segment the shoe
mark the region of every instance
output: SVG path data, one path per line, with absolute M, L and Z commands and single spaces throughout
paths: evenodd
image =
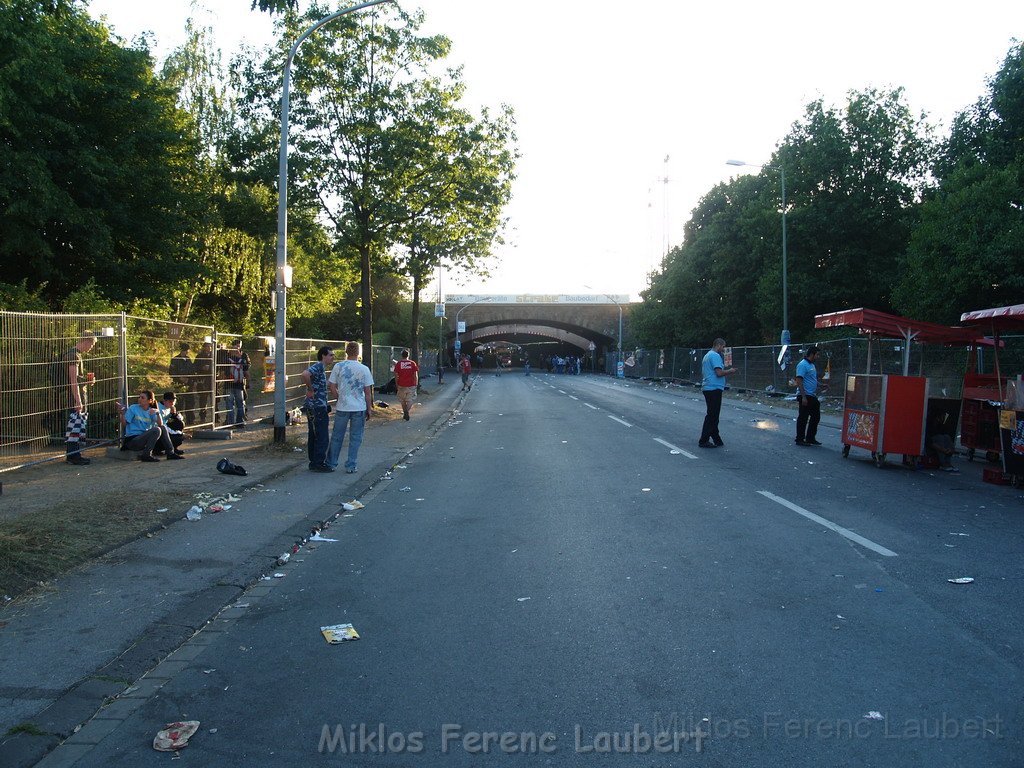
M 325 473 L 329 473 L 334 471 L 333 469 L 325 465 L 321 465 L 319 466 L 310 467 L 310 471 L 317 472 Z
M 173 452 L 178 456 L 183 456 L 185 455 L 185 451 L 178 449 L 177 449 Z
M 177 453 L 173 453 L 169 455 L 168 454 L 167 459 L 170 460 L 181 460 L 185 458 L 184 456 Z
M 959 469 L 957 467 L 951 466 L 947 466 L 941 468 L 942 471 L 947 472 L 958 473 Z
M 144 454 L 140 456 L 139 460 L 143 462 L 159 462 L 160 460 L 159 458 L 151 454 Z
M 716 448 L 717 447 L 723 447 L 724 445 L 724 441 L 720 438 L 714 439 L 713 437 L 713 442 Z
M 811 444 L 807 442 L 800 438 L 798 438 L 794 440 L 795 445 L 802 446 L 807 446 Z
M 356 467 L 351 467 L 353 468 L 346 468 L 345 471 L 348 474 L 352 474 L 356 472 Z
M 711 442 L 699 441 L 698 446 L 702 448 L 715 448 L 719 446 Z
M 66 460 L 67 463 L 78 466 L 85 466 L 90 464 L 91 460 L 78 454 L 74 454 L 67 457 Z
M 818 446 L 822 445 L 822 443 L 814 439 L 804 441 L 809 445 Z
M 403 414 L 403 418 L 405 421 L 409 421 L 410 419 L 409 412 L 408 414 L 407 412 Z

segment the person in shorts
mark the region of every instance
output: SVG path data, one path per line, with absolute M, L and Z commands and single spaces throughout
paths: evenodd
M 460 368 L 462 383 L 462 390 L 466 390 L 470 389 L 469 378 L 471 374 L 472 370 L 470 359 L 468 355 L 463 355 L 460 364 Z
M 417 392 L 418 382 L 418 373 L 419 369 L 417 363 L 409 359 L 409 349 L 403 349 L 400 360 L 395 363 L 394 370 L 398 396 L 402 407 L 404 420 L 409 421 L 411 408 Z

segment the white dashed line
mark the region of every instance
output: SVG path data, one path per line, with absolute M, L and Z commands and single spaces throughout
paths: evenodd
M 575 396 L 569 395 L 570 398 L 574 400 L 579 400 L 579 398 Z
M 557 391 L 562 394 L 568 394 L 563 390 L 558 389 Z
M 691 459 L 697 459 L 697 456 L 674 445 L 666 441 L 659 438 L 652 438 L 657 442 L 672 450 L 677 452 Z
M 594 410 L 598 410 L 600 409 L 591 404 L 584 402 L 583 404 L 589 408 L 593 409 Z
M 627 427 L 631 427 L 633 426 L 629 423 L 612 415 L 608 415 L 608 419 L 609 418 Z
M 827 528 L 836 532 L 854 542 L 884 556 L 891 557 L 897 557 L 896 553 L 828 520 L 808 511 L 785 499 L 766 491 L 758 491 L 757 493 Z

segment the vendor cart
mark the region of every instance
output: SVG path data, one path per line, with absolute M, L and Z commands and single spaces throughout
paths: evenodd
M 963 400 L 964 413 L 977 413 L 977 428 L 969 432 L 965 421 L 961 442 L 973 458 L 974 450 L 985 450 L 990 459 L 1001 460 L 1003 472 L 1018 486 L 1024 478 L 1024 383 L 1019 373 L 1015 378 L 1003 372 L 1000 360 L 1000 335 L 1006 332 L 1024 332 L 1024 304 L 963 313 L 961 324 L 974 328 L 977 332 L 991 335 L 993 342 L 994 374 L 976 374 L 976 359 L 972 356 L 965 374 Z
M 932 424 L 941 424 L 943 429 L 955 429 L 960 404 L 955 400 L 929 397 L 929 381 L 926 377 L 909 375 L 910 342 L 967 345 L 978 332 L 974 330 L 922 322 L 863 308 L 815 316 L 815 328 L 852 326 L 868 336 L 867 373 L 848 373 L 846 380 L 842 428 L 843 456 L 847 458 L 852 446 L 868 450 L 877 467 L 883 467 L 887 454 L 903 454 L 905 463 L 912 463 L 925 454 L 926 437 Z M 900 339 L 904 340 L 902 375 L 871 374 L 872 342 L 877 339 Z

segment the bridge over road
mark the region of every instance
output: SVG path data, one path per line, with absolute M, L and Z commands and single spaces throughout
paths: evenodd
M 452 352 L 457 333 L 463 351 L 471 352 L 478 346 L 489 343 L 505 343 L 522 347 L 533 361 L 542 354 L 579 355 L 599 361 L 609 352 L 613 352 L 618 344 L 621 320 L 623 332 L 626 336 L 631 305 L 629 295 L 581 294 L 523 294 L 501 295 L 477 294 L 454 294 L 447 297 L 445 312 L 447 323 L 445 346 Z M 465 325 L 461 327 L 456 328 L 457 320 Z

